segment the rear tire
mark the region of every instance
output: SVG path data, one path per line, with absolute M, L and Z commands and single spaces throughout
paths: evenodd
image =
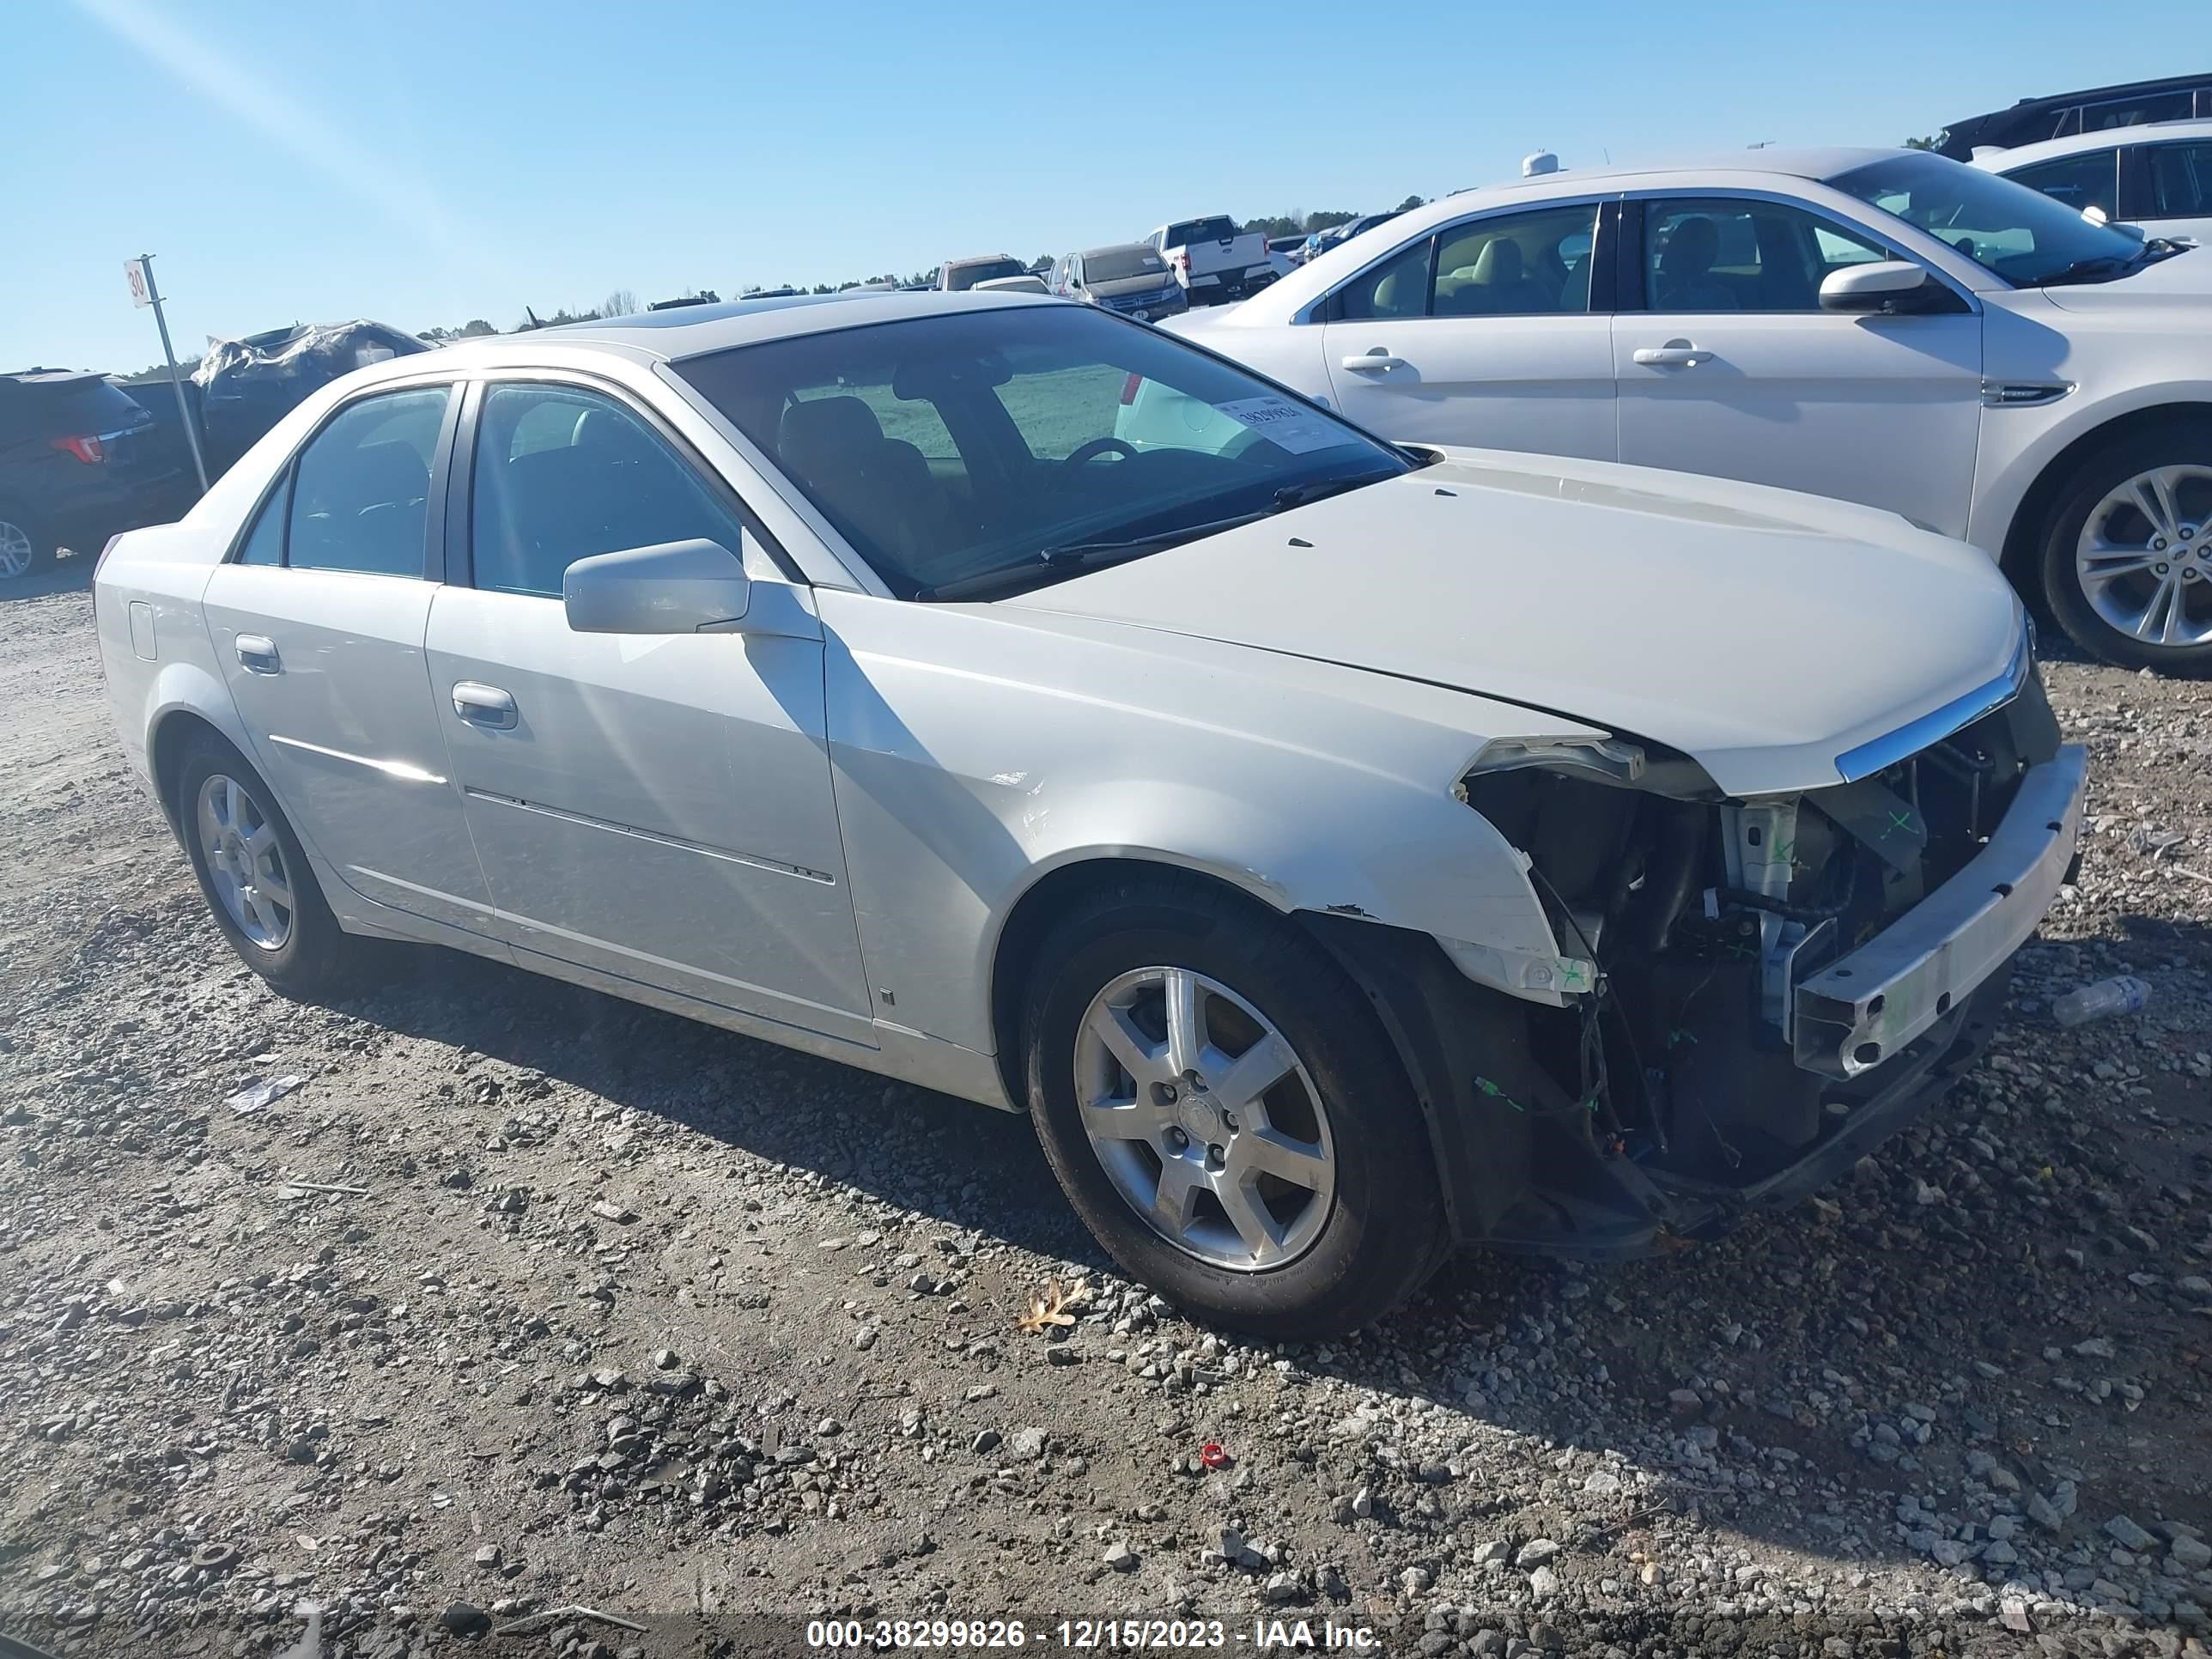
M 1194 878 L 1134 875 L 1080 899 L 1043 943 L 1024 1027 L 1029 1099 L 1044 1152 L 1073 1208 L 1122 1268 L 1186 1309 L 1224 1326 L 1273 1340 L 1340 1335 L 1382 1318 L 1416 1293 L 1449 1252 L 1449 1236 L 1425 1122 L 1413 1090 L 1364 994 L 1316 942 L 1294 925 Z M 1166 1008 L 1182 987 L 1188 1000 L 1180 1045 Z M 1249 1085 L 1280 1067 L 1280 1077 L 1255 1093 Z
M 2194 676 L 2212 672 L 2212 422 L 2182 420 L 2166 428 L 2122 439 L 2088 457 L 2060 489 L 2043 547 L 2042 575 L 2046 598 L 2057 619 L 2078 645 L 2101 660 L 2124 666 Z
M 345 934 L 330 909 L 297 837 L 264 780 L 230 743 L 204 729 L 188 738 L 179 762 L 173 805 L 179 831 L 213 919 L 240 959 L 280 993 L 297 1000 L 320 1000 L 357 986 L 368 977 L 374 943 Z
M 12 502 L 0 501 L 0 586 L 34 576 L 52 565 L 57 548 L 52 535 L 33 514 Z

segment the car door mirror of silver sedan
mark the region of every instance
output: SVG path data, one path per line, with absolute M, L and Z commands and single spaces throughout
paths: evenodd
M 584 558 L 568 565 L 563 577 L 563 603 L 569 628 L 579 632 L 657 635 L 692 633 L 717 627 L 740 632 L 751 601 L 751 583 L 736 554 L 714 541 L 700 538 L 632 548 Z
M 1820 283 L 1818 301 L 1824 310 L 1849 313 L 1893 313 L 1930 309 L 1948 295 L 1923 265 L 1908 260 L 1886 260 L 1848 264 L 1830 273 Z

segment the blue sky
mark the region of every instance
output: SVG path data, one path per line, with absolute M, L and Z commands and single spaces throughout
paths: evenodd
M 159 359 L 151 314 L 129 307 L 121 262 L 151 250 L 181 353 L 213 335 L 365 315 L 411 329 L 592 306 L 618 287 L 648 301 L 681 292 L 915 271 L 959 253 L 1005 251 L 1021 258 L 1136 235 L 1173 216 L 1376 207 L 1511 176 L 1526 151 L 1549 146 L 1571 167 L 1771 142 L 1891 143 L 2022 95 L 2204 67 L 2164 48 L 2212 40 L 2199 0 L 2130 0 L 2124 27 L 2081 27 L 2078 3 L 1696 5 L 1614 0 L 1548 4 L 963 5 L 957 0 L 481 3 L 467 0 L 23 0 L 2 18 L 12 137 L 0 162 L 0 369 L 33 362 L 131 370 Z

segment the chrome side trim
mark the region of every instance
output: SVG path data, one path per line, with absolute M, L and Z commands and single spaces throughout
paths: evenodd
M 409 763 L 365 757 L 272 732 L 268 738 L 271 743 L 372 769 L 400 781 L 443 786 L 448 780 Z
M 2030 630 L 2023 626 L 2011 663 L 1999 677 L 1905 726 L 1837 756 L 1835 764 L 1841 781 L 1850 783 L 1876 775 L 2009 702 L 2022 689 L 2033 668 Z
M 504 806 L 725 861 L 830 885 L 836 885 L 835 875 L 761 856 L 717 848 L 623 823 L 477 788 L 465 785 L 462 791 L 470 799 Z M 543 922 L 529 921 L 532 927 L 545 927 Z M 577 934 L 577 939 L 588 939 L 590 936 Z
M 1851 1079 L 1899 1055 L 2004 964 L 2045 918 L 2077 850 L 2086 784 L 2086 749 L 2071 744 L 2025 775 L 2008 811 L 1986 844 L 1958 873 L 1874 938 L 1796 988 L 1793 1057 L 1797 1066 L 1832 1079 Z
M 1984 380 L 1980 388 L 1980 401 L 1985 408 L 2026 408 L 2041 406 L 2061 399 L 2075 389 L 2073 382 L 2048 382 L 2008 383 Z

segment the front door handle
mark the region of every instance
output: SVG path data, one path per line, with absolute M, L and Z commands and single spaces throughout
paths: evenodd
M 1668 342 L 1663 346 L 1637 349 L 1632 356 L 1636 365 L 1655 367 L 1694 367 L 1711 359 L 1712 354 L 1697 349 L 1689 340 L 1678 338 Z
M 1348 356 L 1342 359 L 1342 368 L 1348 371 L 1361 372 L 1382 372 L 1406 367 L 1406 359 L 1389 354 L 1382 349 L 1378 347 L 1364 355 Z
M 273 675 L 281 672 L 281 662 L 275 641 L 266 636 L 240 633 L 234 638 L 234 649 L 238 660 L 251 673 Z
M 518 724 L 518 707 L 512 695 L 501 689 L 475 682 L 458 682 L 453 689 L 452 704 L 458 717 L 477 726 L 495 729 L 511 729 Z

